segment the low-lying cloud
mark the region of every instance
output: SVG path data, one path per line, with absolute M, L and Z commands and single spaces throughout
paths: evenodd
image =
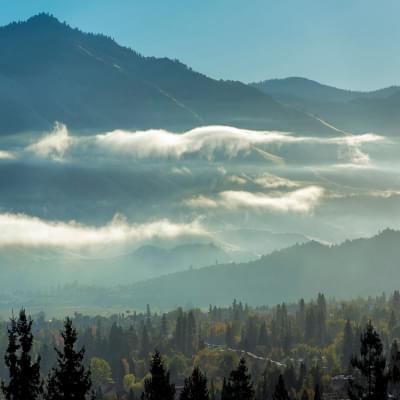
M 70 153 L 72 158 L 76 152 L 85 151 L 85 157 L 101 158 L 106 157 L 150 158 L 180 159 L 185 156 L 194 155 L 210 160 L 214 159 L 217 154 L 230 158 L 234 158 L 241 154 L 246 155 L 253 151 L 267 160 L 277 163 L 283 162 L 282 158 L 266 150 L 269 145 L 300 144 L 335 145 L 341 148 L 339 156 L 344 154 L 353 162 L 365 162 L 368 156 L 359 149 L 365 143 L 384 141 L 383 137 L 371 133 L 354 136 L 349 135 L 329 138 L 298 136 L 285 132 L 271 131 L 255 131 L 225 126 L 209 126 L 197 128 L 183 133 L 174 133 L 164 130 L 129 131 L 119 130 L 87 137 L 71 136 L 64 124 L 56 124 L 54 131 L 43 137 L 37 142 L 28 146 L 27 150 L 39 157 L 60 161 Z
M 171 169 L 171 173 L 174 175 L 190 175 L 192 174 L 191 170 L 187 167 L 184 166 L 180 168 L 178 167 L 174 167 Z
M 231 184 L 243 186 L 247 184 L 253 184 L 257 186 L 261 187 L 265 189 L 292 189 L 301 187 L 300 183 L 289 179 L 280 177 L 269 173 L 265 173 L 257 176 L 248 176 L 247 174 L 237 175 L 226 175 L 225 180 L 226 183 Z
M 53 131 L 49 134 L 44 136 L 36 142 L 30 145 L 26 149 L 27 151 L 39 157 L 43 158 L 47 158 L 51 159 L 55 161 L 62 161 L 67 151 L 72 148 L 74 144 L 78 142 L 78 139 L 71 136 L 69 134 L 66 126 L 60 123 L 56 123 Z
M 11 160 L 16 158 L 15 154 L 11 153 L 12 152 L 0 150 L 0 160 Z
M 218 151 L 231 158 L 235 157 L 241 152 L 249 152 L 256 146 L 275 144 L 295 144 L 299 143 L 335 145 L 356 148 L 364 143 L 369 143 L 383 140 L 383 137 L 370 133 L 361 135 L 326 138 L 295 136 L 287 132 L 269 131 L 256 131 L 241 129 L 225 126 L 208 126 L 191 130 L 181 134 L 172 133 L 164 130 L 152 130 L 137 132 L 131 132 L 119 130 L 96 136 L 96 140 L 99 146 L 109 149 L 122 154 L 128 154 L 139 158 L 150 157 L 166 157 L 178 159 L 187 154 L 199 153 L 210 160 Z M 268 153 L 272 161 L 275 156 Z
M 179 159 L 186 155 L 198 154 L 207 159 L 212 159 L 218 151 L 232 159 L 242 152 L 246 153 L 252 150 L 252 146 L 259 144 L 266 144 L 274 142 L 277 139 L 286 135 L 278 132 L 260 132 L 240 129 L 222 126 L 209 126 L 207 127 L 197 128 L 181 134 L 172 133 L 164 130 L 152 130 L 135 132 L 131 132 L 119 130 L 96 136 L 96 142 L 101 147 L 113 150 L 115 152 L 139 158 L 158 157 Z
M 296 188 L 300 186 L 299 183 L 289 179 L 266 173 L 262 175 L 253 179 L 253 182 L 259 186 L 264 188 L 267 189 L 292 188 Z
M 68 222 L 58 221 L 49 221 L 23 214 L 2 213 L 0 217 L 0 246 L 37 246 L 71 248 L 78 248 L 119 244 L 130 244 L 137 245 L 146 241 L 157 239 L 173 240 L 182 237 L 192 237 L 209 236 L 198 221 L 187 223 L 175 223 L 165 219 L 139 224 L 130 224 L 121 216 L 117 216 L 107 224 L 99 227 L 85 225 L 72 221 Z
M 228 175 L 227 177 L 226 175 L 225 181 L 228 183 L 238 185 L 244 185 L 248 183 L 248 179 L 244 177 L 236 175 Z
M 286 213 L 290 212 L 303 213 L 308 213 L 314 209 L 320 202 L 324 194 L 324 189 L 317 186 L 309 186 L 291 192 L 266 194 L 267 193 L 240 191 L 225 191 L 221 192 L 214 198 L 199 196 L 193 198 L 186 201 L 187 205 L 193 208 L 222 208 L 234 210 L 241 208 L 248 208 L 258 210 L 263 210 L 273 212 L 281 212 Z

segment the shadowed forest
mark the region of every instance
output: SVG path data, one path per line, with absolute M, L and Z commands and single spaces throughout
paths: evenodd
M 18 316 L 2 324 L 0 346 L 5 361 L 1 363 L 2 389 L 6 399 L 14 399 L 11 394 L 28 387 L 31 399 L 54 399 L 66 385 L 74 390 L 95 399 L 172 399 L 176 396 L 182 399 L 252 399 L 257 400 L 342 398 L 361 399 L 381 399 L 400 393 L 400 350 L 398 346 L 400 335 L 400 293 L 396 290 L 392 295 L 343 301 L 327 300 L 323 294 L 309 302 L 283 303 L 273 307 L 262 306 L 254 308 L 235 300 L 230 307 L 210 306 L 208 311 L 197 309 L 184 310 L 180 308 L 166 313 L 152 312 L 149 305 L 143 314 L 131 311 L 106 317 L 75 314 L 72 319 L 48 319 L 43 312 L 30 318 L 23 309 Z M 369 393 L 374 396 L 378 389 L 381 397 L 365 397 Z M 19 381 L 21 374 L 27 374 Z

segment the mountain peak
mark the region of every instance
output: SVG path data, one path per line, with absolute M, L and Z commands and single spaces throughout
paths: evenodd
M 61 23 L 53 14 L 43 12 L 38 14 L 31 16 L 33 17 L 28 18 L 27 23 L 56 23 L 61 24 Z
M 112 38 L 99 34 L 82 32 L 79 28 L 74 28 L 50 14 L 40 13 L 24 21 L 13 23 L 0 29 L 0 51 L 2 58 L 0 65 L 0 75 L 12 80 L 12 85 L 0 92 L 0 104 L 7 104 L 7 110 L 3 115 L 0 133 L 17 133 L 29 130 L 39 132 L 50 128 L 55 120 L 62 121 L 72 129 L 81 130 L 138 129 L 157 128 L 184 130 L 207 124 L 235 125 L 239 127 L 291 131 L 331 135 L 332 130 L 303 112 L 281 105 L 270 96 L 250 86 L 237 82 L 217 81 L 194 71 L 180 63 L 152 57 L 141 57 L 138 53 L 117 44 Z M 17 96 L 14 88 L 16 84 L 19 89 Z M 55 86 L 58 92 L 54 93 Z
M 18 31 L 29 32 L 40 31 L 46 32 L 50 32 L 56 30 L 60 30 L 71 27 L 65 22 L 62 22 L 53 15 L 45 12 L 34 15 L 26 20 L 17 22 L 13 22 L 5 26 L 1 27 L 1 30 L 12 32 Z
M 39 13 L 29 18 L 25 23 L 27 26 L 38 29 L 45 29 L 47 30 L 63 28 L 69 27 L 66 22 L 62 22 L 53 15 L 48 13 Z

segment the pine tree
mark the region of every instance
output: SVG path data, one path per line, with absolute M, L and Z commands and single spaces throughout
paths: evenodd
M 85 350 L 83 348 L 78 351 L 74 350 L 77 339 L 77 331 L 73 328 L 71 319 L 67 318 L 64 324 L 64 330 L 61 334 L 64 342 L 62 351 L 56 349 L 57 357 L 57 365 L 50 374 L 48 384 L 46 400 L 84 400 L 89 393 L 91 386 L 90 372 L 84 369 L 83 361 Z
M 224 376 L 223 381 L 221 393 L 221 400 L 231 400 L 232 398 L 230 389 L 228 385 L 228 383 L 225 377 Z
M 316 319 L 314 311 L 315 306 L 312 304 L 306 309 L 305 320 L 305 332 L 304 337 L 306 342 L 310 343 L 314 340 L 316 333 Z
M 196 322 L 194 314 L 192 310 L 188 312 L 187 319 L 187 325 L 185 343 L 185 350 L 187 355 L 191 355 L 195 352 L 196 346 L 195 340 L 196 338 Z
M 389 367 L 389 375 L 390 383 L 389 387 L 390 387 L 391 394 L 395 396 L 395 398 L 399 398 L 400 392 L 400 352 L 397 340 L 392 343 L 390 354 Z
M 322 394 L 320 384 L 317 383 L 315 386 L 314 393 L 314 400 L 322 400 Z
M 235 346 L 234 335 L 233 324 L 227 323 L 225 335 L 225 344 L 229 347 L 231 348 Z
M 297 318 L 298 325 L 302 332 L 306 331 L 305 330 L 305 324 L 306 308 L 304 298 L 300 299 L 298 306 L 298 311 L 296 315 L 296 320 Z
M 284 379 L 285 383 L 289 388 L 293 388 L 296 387 L 297 381 L 296 372 L 294 368 L 293 364 L 288 364 L 283 374 Z
M 180 395 L 180 400 L 209 400 L 209 392 L 207 388 L 207 378 L 201 372 L 198 367 L 195 367 L 190 377 L 186 378 L 184 383 L 184 387 Z
M 258 344 L 262 346 L 268 347 L 269 345 L 269 341 L 267 327 L 265 320 L 261 324 L 258 337 Z
M 389 332 L 391 333 L 396 326 L 397 324 L 397 319 L 394 311 L 392 309 L 390 316 L 388 324 Z
M 8 384 L 2 383 L 2 390 L 5 396 L 6 400 L 35 400 L 39 398 L 43 391 L 43 383 L 40 376 L 40 356 L 37 361 L 33 362 L 30 355 L 33 343 L 32 326 L 33 321 L 27 317 L 24 309 L 21 309 L 18 320 L 12 317 L 8 333 L 9 342 L 5 357 L 5 363 L 9 370 L 9 380 Z
M 151 309 L 149 304 L 147 304 L 146 307 L 146 320 L 149 321 L 151 320 Z
M 278 383 L 277 384 L 274 391 L 273 396 L 273 400 L 289 400 L 289 396 L 287 391 L 285 385 L 284 379 L 282 375 L 279 375 Z
M 165 339 L 167 337 L 168 333 L 168 323 L 166 314 L 164 313 L 162 316 L 161 323 L 161 327 L 160 329 L 162 338 Z
M 21 346 L 18 344 L 18 340 L 17 323 L 15 317 L 13 316 L 10 321 L 10 325 L 8 328 L 8 345 L 5 356 L 5 363 L 9 370 L 9 383 L 6 385 L 2 380 L 2 391 L 5 396 L 7 400 L 15 400 L 19 398 L 20 384 L 20 372 L 18 362 L 17 352 Z
M 150 365 L 150 370 L 151 378 L 145 379 L 144 386 L 144 392 L 142 395 L 142 400 L 174 400 L 175 394 L 175 385 L 170 383 L 170 379 L 169 372 L 166 371 L 163 361 L 159 352 L 156 350 L 152 358 Z
M 140 354 L 143 358 L 147 358 L 149 354 L 150 350 L 150 340 L 147 327 L 145 326 L 147 325 L 143 325 L 142 331 L 141 342 L 141 349 Z
M 392 298 L 392 303 L 395 311 L 400 311 L 400 293 L 397 289 L 396 291 L 394 291 Z
M 228 382 L 225 382 L 225 389 L 223 386 L 223 392 L 220 400 L 252 400 L 254 397 L 253 383 L 252 383 L 250 374 L 248 372 L 247 366 L 244 358 L 241 358 L 238 365 L 237 369 L 232 371 L 229 378 Z
M 38 357 L 37 361 L 33 362 L 30 355 L 33 343 L 32 324 L 33 323 L 32 318 L 27 318 L 24 308 L 20 312 L 19 318 L 17 322 L 17 329 L 19 336 L 20 347 L 21 351 L 19 363 L 20 367 L 19 374 L 20 372 L 21 388 L 21 398 L 25 400 L 31 400 L 36 399 L 43 393 L 43 383 L 40 374 L 40 357 Z
M 384 356 L 382 343 L 378 333 L 374 329 L 371 322 L 369 322 L 364 333 L 361 336 L 360 357 L 355 357 L 351 360 L 351 364 L 354 369 L 353 380 L 350 381 L 348 393 L 351 400 L 386 400 L 388 397 L 387 389 L 388 385 L 388 379 L 389 375 L 386 368 L 386 361 Z
M 317 304 L 318 308 L 317 315 L 317 343 L 321 345 L 325 344 L 326 338 L 326 327 L 327 309 L 325 296 L 321 293 L 318 294 Z
M 307 368 L 304 362 L 303 361 L 300 365 L 298 378 L 296 387 L 298 391 L 302 388 L 307 375 Z
M 175 337 L 174 337 L 176 349 L 182 352 L 183 353 L 185 352 L 185 348 L 186 328 L 186 317 L 181 308 L 179 308 L 178 311 L 178 315 L 176 320 Z
M 251 316 L 247 319 L 245 327 L 244 332 L 244 334 L 242 334 L 242 347 L 247 351 L 253 352 L 254 351 L 258 341 L 259 335 L 259 331 L 257 327 L 256 318 L 257 317 Z
M 343 369 L 348 368 L 350 363 L 353 351 L 353 347 L 354 341 L 353 332 L 351 324 L 349 320 L 347 320 L 344 329 L 343 335 L 342 356 L 342 365 Z

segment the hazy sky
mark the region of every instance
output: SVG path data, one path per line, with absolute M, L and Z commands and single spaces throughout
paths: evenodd
M 113 37 L 120 43 L 131 47 L 145 55 L 166 56 L 179 59 L 192 67 L 213 77 L 249 81 L 288 76 L 304 76 L 341 87 L 356 89 L 371 89 L 394 84 L 400 84 L 400 26 L 399 22 L 400 0 L 189 0 L 23 0 L 0 0 L 0 25 L 16 20 L 23 20 L 41 11 L 49 12 L 73 26 L 88 31 L 104 33 Z

